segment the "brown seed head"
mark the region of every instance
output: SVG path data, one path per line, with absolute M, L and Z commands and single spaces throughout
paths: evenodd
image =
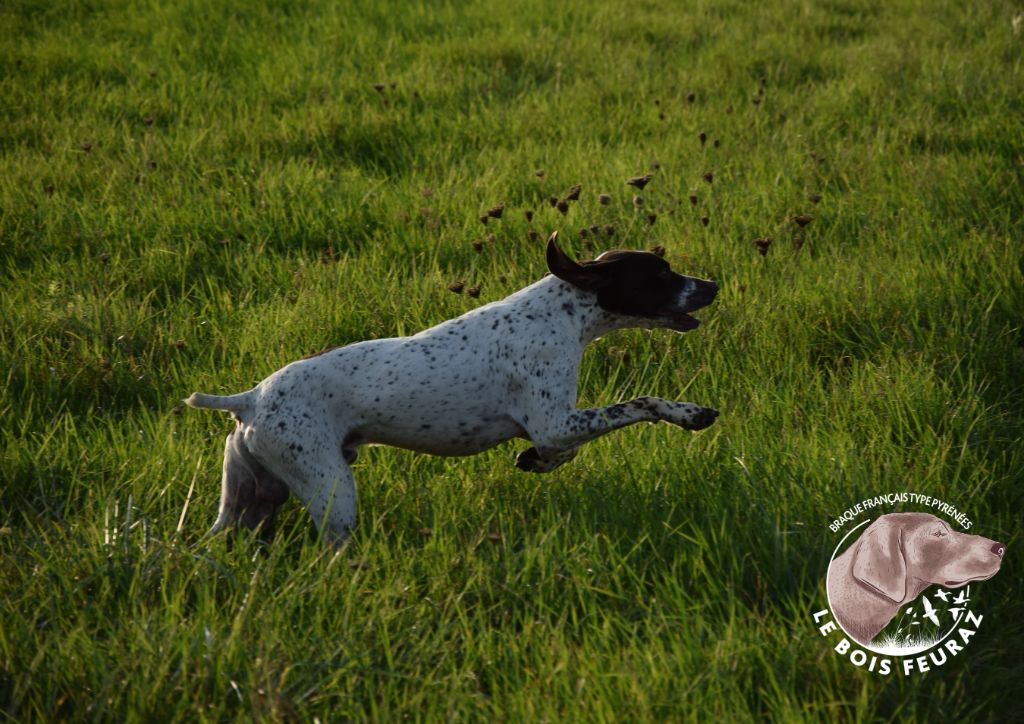
M 585 227 L 579 230 L 579 235 L 582 239 L 586 239 L 589 234 L 589 230 Z
M 819 203 L 822 199 L 822 195 L 818 193 L 811 193 L 808 195 L 808 199 L 811 203 L 815 204 Z
M 600 204 L 606 206 L 611 204 L 612 200 L 611 196 L 603 193 L 598 196 L 598 200 Z
M 524 214 L 526 219 L 528 223 L 533 221 L 534 214 L 533 210 L 529 210 L 525 210 Z
M 548 202 L 551 207 L 556 207 L 558 204 L 559 200 L 557 196 L 551 196 L 548 198 Z
M 804 214 L 800 214 L 792 217 L 792 221 L 800 227 L 804 227 L 808 225 L 813 219 L 812 215 Z
M 534 175 L 538 178 L 542 178 L 544 177 L 546 172 L 542 169 L 539 169 L 535 170 Z
M 322 264 L 329 264 L 335 262 L 337 258 L 337 253 L 333 246 L 329 245 L 321 250 L 319 254 L 319 262 Z
M 569 207 L 569 203 L 565 200 L 558 200 L 556 205 L 556 209 L 564 215 L 568 213 Z
M 490 217 L 489 217 L 486 213 L 479 216 L 479 219 L 482 224 L 487 225 L 488 221 Z
M 490 217 L 498 219 L 502 217 L 505 208 L 504 204 L 498 204 L 488 209 L 487 214 Z
M 709 171 L 703 174 L 703 179 L 709 184 L 713 182 L 714 178 L 713 172 Z
M 701 222 L 706 228 L 709 224 L 710 220 L 708 216 L 704 216 L 702 217 L 701 218 Z
M 184 339 L 180 338 L 174 341 L 174 345 L 175 349 L 180 350 L 184 348 L 186 343 Z
M 448 290 L 454 293 L 462 293 L 464 289 L 465 285 L 463 281 L 454 281 L 447 286 Z
M 644 203 L 644 198 L 638 194 L 633 196 L 632 202 L 634 206 L 638 208 L 642 207 Z
M 696 206 L 698 202 L 698 196 L 695 194 L 691 193 L 688 197 L 689 201 L 691 205 Z
M 657 256 L 664 258 L 666 254 L 666 250 L 664 246 L 658 245 L 651 247 L 650 251 Z
M 614 235 L 616 230 L 614 226 L 609 224 L 604 226 L 603 230 L 605 235 L 610 237 Z
M 483 247 L 484 245 L 483 241 L 479 240 L 473 240 L 471 243 L 473 250 L 478 253 L 482 252 Z
M 528 230 L 528 238 L 532 241 L 539 241 L 543 238 L 540 233 L 533 229 Z
M 648 225 L 652 225 L 656 222 L 657 218 L 657 214 L 652 212 L 647 214 L 646 218 Z
M 481 290 L 481 285 L 475 285 L 466 289 L 466 293 L 469 297 L 474 298 L 478 298 L 480 294 Z
M 645 174 L 645 175 L 633 177 L 627 180 L 626 184 L 633 186 L 642 191 L 645 187 L 653 178 L 653 174 Z
M 772 241 L 770 238 L 760 238 L 752 240 L 752 242 L 755 247 L 760 255 L 765 256 L 767 253 Z
M 701 146 L 705 145 L 705 144 L 707 140 L 707 136 L 706 132 L 702 131 L 699 134 L 699 139 Z
M 582 186 L 578 184 L 570 188 L 565 197 L 566 200 L 578 200 L 580 196 Z
M 690 103 L 691 103 L 695 102 L 696 98 L 696 94 L 693 92 L 689 92 L 686 97 L 686 100 Z

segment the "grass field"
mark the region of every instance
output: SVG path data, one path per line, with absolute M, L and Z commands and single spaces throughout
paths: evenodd
M 1024 81 L 1020 8 L 1009 2 L 830 0 L 823 2 L 361 2 L 27 2 L 0 5 L 0 487 L 0 713 L 12 721 L 371 720 L 1019 720 L 1024 640 L 1020 551 L 1024 477 Z M 388 448 L 364 449 L 355 467 L 361 503 L 358 531 L 339 553 L 324 547 L 295 499 L 286 506 L 277 540 L 264 549 L 251 538 L 199 540 L 215 516 L 226 416 L 181 407 L 189 392 L 241 392 L 287 362 L 330 345 L 414 332 L 520 288 L 544 273 L 542 241 L 555 228 L 572 254 L 663 245 L 675 269 L 720 280 L 722 291 L 695 333 L 623 331 L 594 343 L 583 360 L 580 405 L 605 404 L 648 393 L 715 406 L 723 415 L 713 427 L 696 435 L 663 425 L 631 427 L 588 445 L 574 462 L 545 477 L 520 473 L 511 464 L 522 442 L 466 459 L 433 458 Z M 858 500 L 902 490 L 935 496 L 968 513 L 974 532 L 1009 543 L 1001 573 L 973 588 L 984 624 L 964 654 L 926 675 L 882 677 L 851 666 L 818 632 L 810 614 L 825 607 L 824 572 L 837 538 L 828 523 Z M 546 202 L 578 182 L 584 191 L 564 216 Z M 626 178 L 654 172 L 638 210 Z M 453 281 L 482 286 L 479 300 L 447 290 Z M 506 213 L 484 226 L 478 217 L 500 202 Z

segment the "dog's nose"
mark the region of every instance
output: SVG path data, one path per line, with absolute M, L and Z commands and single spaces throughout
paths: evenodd
M 713 301 L 717 294 L 719 289 L 717 284 L 713 281 L 707 280 L 700 280 L 698 287 L 698 296 L 704 304 L 708 304 Z
M 991 548 L 992 553 L 1001 558 L 1002 558 L 1005 552 L 1005 545 L 998 542 L 994 542 Z

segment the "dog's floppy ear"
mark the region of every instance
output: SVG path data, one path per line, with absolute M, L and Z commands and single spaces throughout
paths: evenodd
M 852 574 L 855 579 L 896 603 L 902 602 L 906 594 L 907 569 L 902 544 L 902 527 L 897 523 L 887 520 L 887 516 L 882 516 L 866 530 L 857 543 L 853 559 Z
M 548 240 L 546 255 L 547 265 L 553 275 L 585 291 L 595 292 L 607 286 L 609 279 L 605 269 L 600 263 L 588 264 L 584 266 L 571 259 L 557 245 L 557 231 L 551 234 Z

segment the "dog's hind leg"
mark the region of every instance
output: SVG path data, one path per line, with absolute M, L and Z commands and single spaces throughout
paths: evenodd
M 314 460 L 295 462 L 295 476 L 289 475 L 291 490 L 303 501 L 317 528 L 325 538 L 339 543 L 348 537 L 356 522 L 357 502 L 356 488 L 351 470 L 340 451 L 335 455 L 319 456 Z
M 288 497 L 288 488 L 283 482 L 268 471 L 246 449 L 239 428 L 228 435 L 225 446 L 220 504 L 217 519 L 208 533 L 210 535 L 239 524 L 247 529 L 259 529 L 262 538 L 269 538 L 272 533 L 273 518 L 278 508 Z
M 317 529 L 328 539 L 339 542 L 347 538 L 356 521 L 357 498 L 354 479 L 347 460 L 354 449 L 344 450 L 340 441 L 345 439 L 344 434 L 333 434 L 330 430 L 306 431 L 300 436 L 290 434 L 283 428 L 271 427 L 258 430 L 246 429 L 246 442 L 249 449 L 254 449 L 266 463 L 263 467 L 271 469 L 276 478 L 302 501 L 313 519 Z
M 228 434 L 225 442 L 220 503 L 217 518 L 207 535 L 212 535 L 231 527 L 237 523 L 242 511 L 255 500 L 255 476 L 242 450 L 243 444 L 237 429 Z

